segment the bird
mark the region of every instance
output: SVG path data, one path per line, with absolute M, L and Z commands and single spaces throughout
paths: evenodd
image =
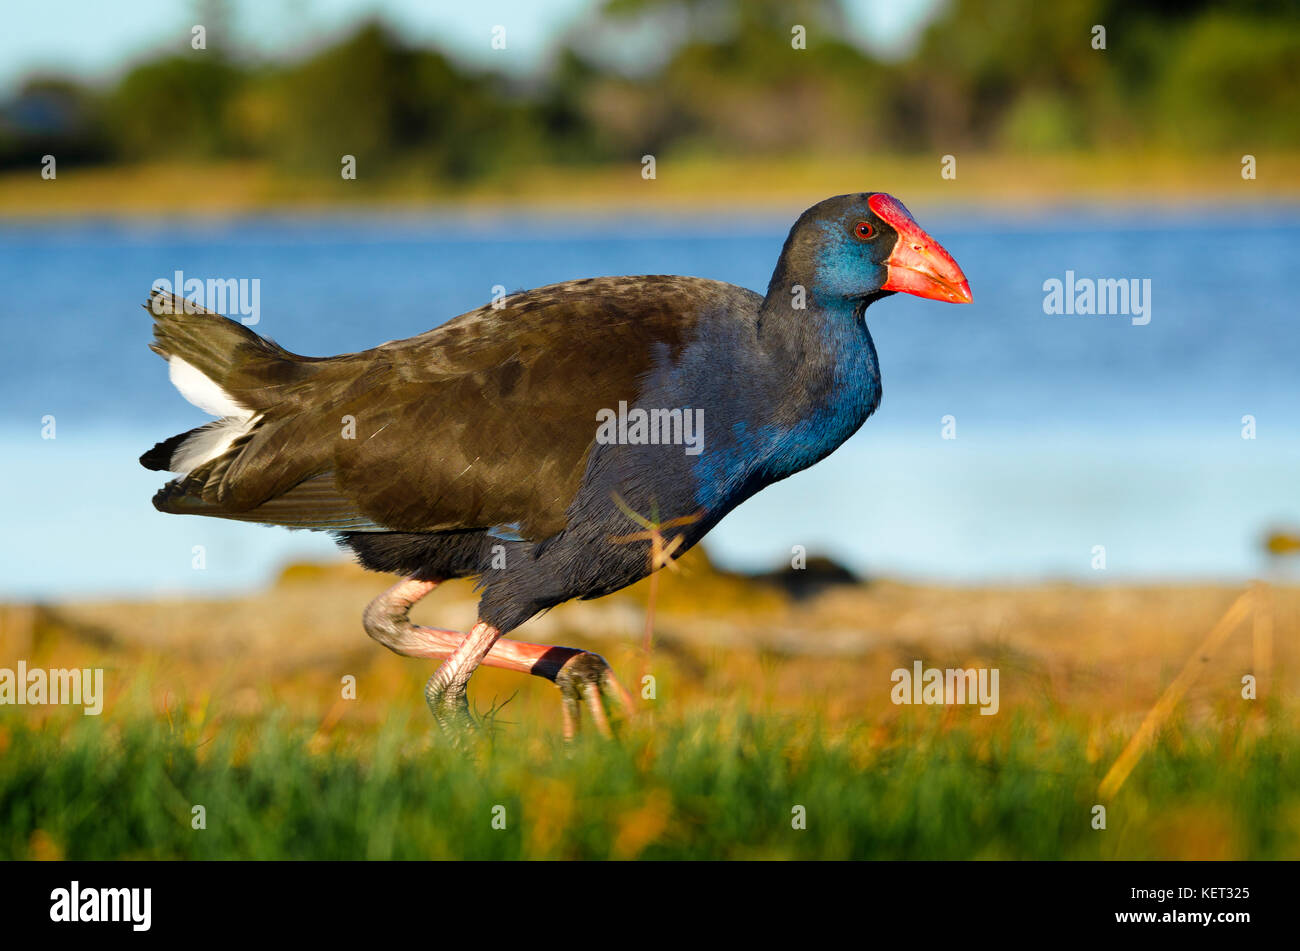
M 363 611 L 362 626 L 375 641 L 401 656 L 442 660 L 424 687 L 437 726 L 456 739 L 480 729 L 466 698 L 470 676 L 483 664 L 545 678 L 560 688 L 563 735 L 574 738 L 584 709 L 601 735 L 611 735 L 610 711 L 632 716 L 632 698 L 602 656 L 582 649 L 524 643 L 505 636 L 529 619 L 568 600 L 600 598 L 646 577 L 698 543 L 728 513 L 763 488 L 813 465 L 838 448 L 878 409 L 882 393 L 879 359 L 864 317 L 869 306 L 896 293 L 953 303 L 973 302 L 968 280 L 952 256 L 889 193 L 867 192 L 831 197 L 808 208 L 790 227 L 765 294 L 720 281 L 672 274 L 582 278 L 503 296 L 419 334 L 355 353 L 319 358 L 293 354 L 241 323 L 156 287 L 144 306 L 154 315 L 151 349 L 167 361 L 170 381 L 187 400 L 216 419 L 156 444 L 139 458 L 145 468 L 174 475 L 151 500 L 159 512 L 214 517 L 328 532 L 368 570 L 402 576 Z M 466 633 L 417 625 L 408 616 L 413 604 L 453 577 L 477 579 L 478 620 Z

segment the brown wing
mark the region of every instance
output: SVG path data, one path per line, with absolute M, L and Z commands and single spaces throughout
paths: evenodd
M 523 537 L 542 538 L 563 528 L 565 511 L 577 491 L 595 434 L 597 410 L 636 400 L 642 381 L 658 362 L 669 362 L 694 335 L 699 319 L 740 319 L 755 312 L 761 297 L 735 286 L 692 278 L 652 276 L 590 279 L 555 285 L 506 298 L 500 308 L 486 307 L 460 316 L 425 334 L 359 353 L 319 360 L 281 375 L 273 406 L 263 393 L 245 404 L 267 406 L 255 428 L 220 457 L 162 489 L 154 503 L 165 511 L 188 512 L 311 528 L 438 531 L 513 525 Z

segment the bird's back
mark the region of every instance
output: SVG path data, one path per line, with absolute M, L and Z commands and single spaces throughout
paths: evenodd
M 543 538 L 564 526 L 566 508 L 577 492 L 596 431 L 598 411 L 636 400 L 644 383 L 702 334 L 747 332 L 763 299 L 753 292 L 714 280 L 658 275 L 585 279 L 514 294 L 411 338 L 392 341 L 366 351 L 315 360 L 288 354 L 221 316 L 205 313 L 158 316 L 158 352 L 196 364 L 236 404 L 251 409 L 237 436 L 218 456 L 204 460 L 160 491 L 154 504 L 162 510 L 321 529 L 420 532 L 459 531 L 509 525 L 527 538 Z M 239 356 L 212 359 L 224 332 L 232 347 L 271 366 L 249 374 Z M 261 380 L 283 378 L 273 401 L 261 388 Z M 175 322 L 204 323 L 200 333 L 176 333 Z

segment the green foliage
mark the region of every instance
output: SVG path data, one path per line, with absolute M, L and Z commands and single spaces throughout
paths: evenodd
M 101 96 L 64 79 L 26 90 L 0 112 L 0 165 L 26 164 L 55 146 L 74 161 L 245 156 L 269 159 L 291 175 L 337 176 L 341 155 L 350 154 L 369 172 L 413 169 L 438 181 L 468 180 L 517 167 L 637 159 L 646 151 L 708 154 L 843 154 L 917 150 L 948 152 L 960 147 L 1021 151 L 1157 146 L 1250 149 L 1300 144 L 1300 5 L 1276 0 L 1237 3 L 1105 0 L 956 0 L 940 7 L 910 58 L 883 62 L 846 41 L 846 16 L 836 0 L 741 2 L 737 0 L 611 0 L 554 51 L 543 74 L 511 81 L 468 67 L 437 51 L 408 46 L 378 22 L 366 22 L 333 46 L 292 61 L 260 65 L 243 60 L 225 44 L 142 62 Z M 791 45 L 794 24 L 806 30 L 806 50 Z M 53 101 L 61 119 L 52 125 L 40 117 Z M 1095 27 L 1106 29 L 1105 49 L 1093 48 Z
M 926 714 L 908 722 L 883 744 L 869 725 L 834 734 L 809 721 L 739 713 L 698 715 L 633 731 L 617 745 L 586 737 L 569 756 L 543 726 L 505 725 L 495 741 L 465 754 L 429 738 L 427 722 L 391 721 L 376 733 L 320 746 L 309 725 L 280 716 L 193 734 L 154 717 L 112 723 L 80 717 L 63 728 L 32 726 L 15 715 L 0 720 L 0 859 L 46 854 L 73 859 L 138 858 L 817 858 L 1097 858 L 1187 855 L 1187 848 L 1255 858 L 1296 857 L 1300 842 L 1289 828 L 1300 806 L 1300 737 L 1294 730 L 1255 737 L 1239 723 L 1213 728 L 1179 728 L 1145 758 L 1109 810 L 1107 831 L 1091 828 L 1097 782 L 1122 742 L 1117 736 L 1100 761 L 1089 762 L 1084 727 L 1011 718 L 991 727 L 977 716 L 952 726 Z M 193 805 L 206 809 L 206 829 L 192 829 Z M 806 810 L 806 829 L 792 828 L 794 806 Z M 492 827 L 493 809 L 504 806 L 505 829 Z
M 1262 146 L 1297 146 L 1300 140 L 1300 27 L 1280 28 L 1276 21 L 1214 13 L 1201 18 L 1186 32 L 1159 81 L 1158 94 L 1161 113 L 1168 118 L 1167 132 L 1178 144 L 1221 143 L 1241 144 L 1246 152 Z
M 468 178 L 499 165 L 501 154 L 527 137 L 527 115 L 491 80 L 463 73 L 439 53 L 404 48 L 377 23 L 370 23 L 342 43 L 273 77 L 276 120 L 262 144 L 267 153 L 290 167 L 337 173 L 341 155 L 351 154 L 371 169 L 407 157 L 417 156 L 433 173 L 452 178 Z
M 228 106 L 244 79 L 242 72 L 215 53 L 196 57 L 172 56 L 141 65 L 129 71 L 106 100 L 105 115 L 116 154 L 127 159 L 173 156 L 209 158 L 234 153 L 232 131 L 227 120 Z

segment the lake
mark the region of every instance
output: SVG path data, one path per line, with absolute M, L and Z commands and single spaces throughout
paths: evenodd
M 1185 211 L 1060 208 L 1023 218 L 976 208 L 942 210 L 916 206 L 916 218 L 962 263 L 976 304 L 958 307 L 896 295 L 867 312 L 883 370 L 881 409 L 851 441 L 822 464 L 766 490 L 727 518 L 705 542 L 712 556 L 729 567 L 762 570 L 788 562 L 793 545 L 834 556 L 867 576 L 958 582 L 1246 579 L 1272 572 L 1259 541 L 1270 526 L 1300 527 L 1300 322 L 1294 288 L 1300 251 L 1300 208 L 1208 207 Z M 416 334 L 490 299 L 496 284 L 511 291 L 578 277 L 646 273 L 690 273 L 764 290 L 793 216 L 561 219 L 507 216 L 261 218 L 197 223 L 96 221 L 0 224 L 0 468 L 7 524 L 0 598 L 229 591 L 265 583 L 285 560 L 337 555 L 329 536 L 157 513 L 149 500 L 163 479 L 135 461 L 155 441 L 205 421 L 169 384 L 164 363 L 148 351 L 150 319 L 140 306 L 154 281 L 174 274 L 259 280 L 260 332 L 299 354 L 330 355 Z M 1083 278 L 1150 280 L 1149 323 L 1120 316 L 1055 316 L 1044 313 L 1045 281 Z

